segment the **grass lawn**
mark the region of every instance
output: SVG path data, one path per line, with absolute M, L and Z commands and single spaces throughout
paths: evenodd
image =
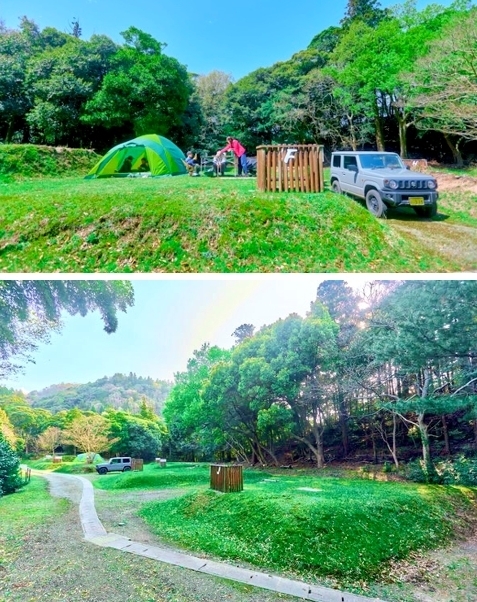
M 43 478 L 32 477 L 30 483 L 15 494 L 6 496 L 0 498 L 0 576 L 2 567 L 13 561 L 17 555 L 21 553 L 24 546 L 28 546 L 29 533 L 37 526 L 46 522 L 54 520 L 57 515 L 65 511 L 69 505 L 65 499 L 52 498 L 47 491 L 47 483 Z
M 298 471 L 283 473 L 244 470 L 244 492 L 225 495 L 209 490 L 209 466 L 169 464 L 165 470 L 151 464 L 146 466 L 144 472 L 105 476 L 94 480 L 95 486 L 104 489 L 163 489 L 173 487 L 191 487 L 187 494 L 177 498 L 146 503 L 139 512 L 154 533 L 164 540 L 196 552 L 205 552 L 230 561 L 242 561 L 256 566 L 311 579 L 328 579 L 345 586 L 380 578 L 390 561 L 408 557 L 412 552 L 438 547 L 450 539 L 459 523 L 457 516 L 477 502 L 477 492 L 473 490 L 395 482 L 382 482 L 348 478 L 319 477 L 312 471 Z
M 415 272 L 460 270 L 460 266 L 451 260 L 440 258 L 417 243 L 408 242 L 385 221 L 376 220 L 358 203 L 339 195 L 332 194 L 258 193 L 254 178 L 190 178 L 185 177 L 155 179 L 134 178 L 87 180 L 80 178 L 52 178 L 9 181 L 3 184 L 0 193 L 0 270 L 4 272 L 196 272 Z

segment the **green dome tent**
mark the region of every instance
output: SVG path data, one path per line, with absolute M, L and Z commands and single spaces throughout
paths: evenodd
M 141 136 L 113 147 L 91 170 L 85 177 L 87 179 L 107 177 L 124 177 L 132 174 L 139 175 L 143 172 L 148 172 L 151 176 L 178 175 L 186 174 L 187 170 L 184 163 L 185 155 L 174 143 L 162 136 L 154 134 Z

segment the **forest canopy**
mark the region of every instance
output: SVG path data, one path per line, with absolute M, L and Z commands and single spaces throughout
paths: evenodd
M 192 74 L 174 58 L 165 54 L 165 44 L 133 26 L 122 32 L 122 45 L 99 33 L 83 41 L 79 24 L 69 34 L 47 26 L 42 30 L 30 19 L 23 17 L 17 30 L 0 26 L 0 140 L 6 143 L 17 142 L 93 148 L 100 152 L 138 135 L 155 132 L 166 136 L 182 147 L 211 153 L 222 146 L 226 135 L 238 137 L 253 156 L 256 145 L 275 143 L 320 143 L 330 150 L 337 148 L 373 148 L 399 151 L 403 157 L 416 156 L 460 162 L 476 153 L 477 119 L 473 108 L 477 100 L 477 27 L 476 8 L 466 0 L 457 0 L 447 7 L 434 3 L 419 11 L 414 0 L 408 0 L 390 9 L 382 9 L 377 0 L 349 0 L 341 22 L 316 34 L 307 46 L 287 60 L 259 68 L 236 82 L 227 73 Z
M 191 358 L 186 371 L 178 375 L 163 412 L 171 437 L 171 447 L 178 457 L 191 459 L 210 458 L 213 454 L 253 463 L 280 465 L 295 461 L 308 462 L 321 469 L 328 461 L 360 458 L 375 462 L 387 460 L 398 467 L 402 460 L 421 458 L 424 472 L 432 474 L 435 456 L 447 456 L 458 451 L 471 454 L 477 447 L 477 281 L 378 281 L 369 283 L 364 290 L 358 292 L 343 281 L 324 281 L 318 288 L 316 300 L 305 318 L 292 314 L 239 341 L 229 352 L 205 345 Z

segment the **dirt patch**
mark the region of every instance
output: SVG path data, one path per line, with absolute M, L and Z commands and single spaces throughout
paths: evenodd
M 152 534 L 146 524 L 137 514 L 138 509 L 146 502 L 170 499 L 182 495 L 185 491 L 178 489 L 170 489 L 158 491 L 136 491 L 132 492 L 95 490 L 95 504 L 98 516 L 107 531 L 128 537 L 134 541 L 169 548 L 159 538 Z
M 477 271 L 477 229 L 467 226 L 427 220 L 416 220 L 402 221 L 394 220 L 391 226 L 406 238 L 411 239 L 414 244 L 414 248 L 420 248 L 433 254 L 444 261 L 451 261 L 455 268 L 464 271 Z
M 406 591 L 410 597 L 408 599 L 418 602 L 477 602 L 477 534 L 465 541 L 454 546 L 420 555 L 416 555 L 408 561 L 397 563 L 391 567 L 390 576 L 399 586 L 399 592 Z
M 409 241 L 413 253 L 419 253 L 420 248 L 425 254 L 432 254 L 443 266 L 442 270 L 437 269 L 434 271 L 456 271 L 477 272 L 477 228 L 466 225 L 451 223 L 445 219 L 445 209 L 438 211 L 442 215 L 437 219 L 425 219 L 417 218 L 413 212 L 397 212 L 390 217 L 389 224 L 395 230 L 405 239 Z M 449 193 L 448 197 L 443 202 L 441 207 L 445 205 L 455 211 L 462 210 L 469 215 L 475 217 L 473 204 L 467 200 L 463 210 L 458 196 L 453 198 L 451 193 L 465 193 L 469 200 L 469 193 L 477 195 L 477 178 L 449 174 L 431 173 L 438 180 L 438 189 L 440 193 Z
M 477 178 L 465 176 L 449 174 L 441 174 L 433 172 L 432 174 L 436 179 L 438 183 L 438 189 L 440 192 L 449 191 L 463 191 L 477 194 Z

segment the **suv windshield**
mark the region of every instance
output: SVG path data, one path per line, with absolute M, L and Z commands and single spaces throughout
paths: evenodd
M 398 155 L 393 154 L 377 153 L 371 153 L 364 155 L 360 155 L 360 160 L 362 168 L 367 169 L 397 168 L 404 168 Z

